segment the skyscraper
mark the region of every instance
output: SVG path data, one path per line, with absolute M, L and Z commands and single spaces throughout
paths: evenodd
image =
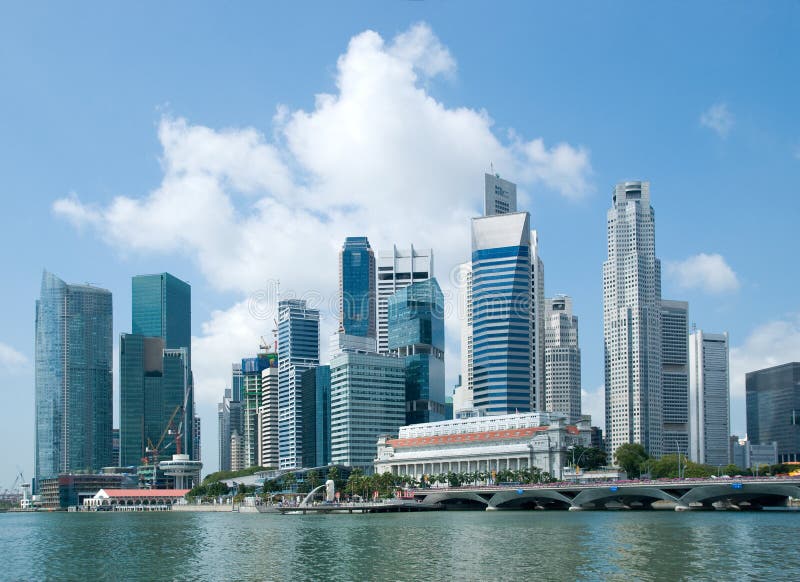
M 757 444 L 766 444 L 777 441 L 779 463 L 800 461 L 800 362 L 792 362 L 752 372 L 746 373 L 746 399 L 747 435 L 750 442 Z
M 442 292 L 435 277 L 398 290 L 388 301 L 388 346 L 391 353 L 404 361 L 406 380 L 406 413 L 405 424 L 415 424 L 445 420 L 444 315 L 444 300 Z
M 347 237 L 339 255 L 340 298 L 340 322 L 345 334 L 359 336 L 376 338 L 376 270 L 374 254 L 366 237 Z
M 40 296 L 36 303 L 35 336 L 35 406 L 36 410 L 35 467 L 36 481 L 70 471 L 95 470 L 114 464 L 112 453 L 112 298 L 110 291 L 87 285 L 69 285 L 51 273 L 43 271 Z
M 728 334 L 704 333 L 701 329 L 690 334 L 689 344 L 690 379 L 689 390 L 690 457 L 693 461 L 715 466 L 726 465 L 732 461 L 729 454 L 730 434 L 729 355 Z
M 231 463 L 230 450 L 230 437 L 231 433 L 230 416 L 230 406 L 232 393 L 230 388 L 225 388 L 222 401 L 218 403 L 218 463 L 220 471 L 229 471 Z
M 395 246 L 389 251 L 380 251 L 378 259 L 378 323 L 377 327 L 378 335 L 378 353 L 388 353 L 388 298 L 398 290 L 413 283 L 427 280 L 433 276 L 433 251 L 429 249 L 416 249 L 412 244 L 410 249 L 399 249 Z
M 559 296 L 545 300 L 544 331 L 545 340 L 544 359 L 544 382 L 545 386 L 544 409 L 549 412 L 558 412 L 566 414 L 569 423 L 575 423 L 581 420 L 581 356 L 578 338 L 578 318 L 573 315 L 571 298 L 567 296 Z
M 331 461 L 331 379 L 330 366 L 319 366 L 309 369 L 302 374 L 303 426 L 303 441 L 302 466 L 308 468 L 328 465 Z
M 516 184 L 503 179 L 497 174 L 487 174 L 485 176 L 485 185 L 484 216 L 492 216 L 500 214 L 517 213 L 517 199 Z
M 160 274 L 135 276 L 132 280 L 132 333 L 120 335 L 120 440 L 121 462 L 124 466 L 138 465 L 144 457 L 156 455 L 167 459 L 178 450 L 199 461 L 196 445 L 200 437 L 195 432 L 199 425 L 195 422 L 193 380 L 191 368 L 191 289 L 189 284 L 167 273 Z
M 542 410 L 545 402 L 545 378 L 544 374 L 545 342 L 545 308 L 544 266 L 539 254 L 538 232 L 532 229 L 531 234 L 531 323 L 532 335 L 531 358 L 531 397 L 530 410 Z
M 263 372 L 267 368 L 278 366 L 277 355 L 273 353 L 259 352 L 255 358 L 242 358 L 241 367 L 243 382 L 243 400 L 242 407 L 244 433 L 242 441 L 244 450 L 244 462 L 245 468 L 260 465 L 259 445 L 260 423 L 259 414 L 262 407 Z
M 663 442 L 662 453 L 688 455 L 689 451 L 689 341 L 688 330 L 689 318 L 687 302 L 679 301 L 661 300 L 662 337 L 661 335 L 662 354 Z
M 319 366 L 319 311 L 308 307 L 305 300 L 290 299 L 278 301 L 278 356 L 279 378 L 279 465 L 281 469 L 292 469 L 300 466 L 302 462 L 302 375 L 308 368 Z
M 655 253 L 655 230 L 654 211 L 650 203 L 649 182 L 626 182 L 616 185 L 612 199 L 612 205 L 607 214 L 608 242 L 608 258 L 603 267 L 605 372 L 607 448 L 611 456 L 622 443 L 641 443 L 652 457 L 661 457 L 662 449 L 661 319 L 661 268 Z
M 532 371 L 534 364 L 531 351 L 535 341 L 531 311 L 532 284 L 530 218 L 527 212 L 472 218 L 472 324 L 473 386 L 474 406 L 488 414 L 505 414 L 530 411 L 532 397 Z
M 277 367 L 272 366 L 262 370 L 262 384 L 261 405 L 258 412 L 259 433 L 258 437 L 259 449 L 259 466 L 277 468 L 279 464 L 279 415 L 278 411 L 279 401 L 279 372 Z

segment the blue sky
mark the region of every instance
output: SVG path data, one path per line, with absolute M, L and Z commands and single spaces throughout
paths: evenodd
M 519 185 L 521 200 L 539 234 L 547 294 L 570 293 L 580 320 L 585 409 L 599 415 L 602 408 L 602 264 L 606 254 L 605 215 L 615 181 L 649 179 L 656 216 L 657 253 L 664 263 L 663 297 L 690 301 L 691 321 L 706 331 L 730 331 L 733 432 L 744 433 L 743 372 L 800 357 L 800 313 L 795 233 L 800 211 L 800 81 L 800 8 L 795 2 L 675 4 L 591 3 L 347 2 L 312 4 L 138 3 L 134 5 L 17 3 L 0 11 L 0 238 L 5 276 L 0 307 L 0 440 L 0 488 L 13 482 L 17 467 L 30 476 L 33 464 L 33 312 L 43 267 L 70 282 L 91 282 L 114 292 L 115 334 L 130 330 L 130 276 L 167 270 L 193 284 L 194 360 L 206 466 L 216 467 L 216 401 L 224 388 L 231 360 L 257 350 L 258 335 L 271 336 L 271 318 L 252 306 L 260 291 L 279 278 L 282 292 L 315 293 L 327 301 L 336 287 L 336 251 L 345 235 L 368 235 L 375 247 L 413 244 L 434 247 L 438 279 L 448 282 L 452 268 L 469 255 L 468 220 L 480 210 L 484 173 L 490 166 Z M 458 322 L 448 320 L 448 390 L 458 374 Z M 323 320 L 323 346 L 334 324 L 330 315 Z

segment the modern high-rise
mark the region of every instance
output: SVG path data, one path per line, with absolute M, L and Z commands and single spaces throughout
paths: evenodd
M 218 465 L 220 471 L 229 471 L 231 463 L 230 452 L 230 437 L 231 433 L 230 414 L 230 407 L 232 392 L 230 388 L 225 388 L 222 401 L 217 404 L 218 412 Z
M 244 433 L 243 399 L 244 395 L 244 379 L 241 362 L 232 364 L 232 377 L 231 388 L 225 388 L 222 402 L 218 403 L 219 445 L 219 470 L 232 470 L 232 455 L 231 440 L 235 433 L 240 442 Z
M 544 408 L 547 412 L 556 412 L 565 414 L 569 423 L 573 424 L 581 420 L 581 355 L 578 336 L 578 319 L 573 313 L 571 297 L 561 295 L 550 299 L 545 299 L 544 320 L 544 383 L 545 387 Z
M 473 365 L 472 343 L 473 339 L 472 304 L 472 261 L 460 264 L 458 270 L 458 314 L 461 326 L 461 372 L 460 387 L 464 393 L 462 398 L 466 401 L 472 401 L 473 377 L 472 379 Z
M 729 354 L 728 334 L 705 333 L 701 330 L 695 330 L 689 337 L 689 362 L 690 372 L 689 393 L 690 457 L 693 461 L 714 466 L 725 465 L 731 462 L 729 451 L 730 427 Z
M 663 417 L 662 454 L 689 455 L 689 341 L 689 307 L 687 302 L 682 301 L 662 300 L 661 305 L 662 334 L 661 345 Z
M 395 246 L 389 251 L 380 251 L 378 258 L 377 280 L 378 302 L 378 314 L 377 327 L 378 337 L 377 348 L 379 353 L 388 353 L 388 298 L 398 290 L 413 283 L 426 280 L 434 276 L 433 265 L 433 251 L 429 249 L 418 249 L 411 245 L 409 249 L 399 249 Z
M 35 407 L 36 411 L 35 454 L 35 474 L 37 484 L 42 479 L 57 477 L 59 473 L 99 469 L 114 464 L 112 453 L 112 401 L 112 294 L 107 290 L 88 285 L 70 285 L 49 272 L 43 271 L 40 296 L 36 303 L 35 328 Z
M 503 179 L 497 174 L 491 174 L 485 173 L 485 182 L 484 216 L 513 213 L 517 212 L 517 197 L 516 184 Z
M 380 435 L 395 434 L 405 423 L 406 413 L 405 390 L 405 372 L 403 359 L 387 355 L 350 351 L 342 351 L 331 356 L 330 370 L 331 390 L 331 460 L 333 464 L 360 467 L 371 473 L 377 450 L 377 440 Z
M 375 257 L 367 237 L 347 237 L 339 255 L 339 307 L 340 323 L 344 333 L 349 335 L 376 338 L 376 305 L 376 272 Z
M 262 405 L 263 371 L 268 368 L 278 366 L 278 358 L 276 354 L 261 351 L 256 357 L 242 359 L 241 366 L 243 381 L 243 403 L 242 407 L 243 423 L 243 443 L 245 468 L 256 466 L 260 465 L 259 444 L 260 425 L 259 416 Z
M 531 317 L 532 335 L 531 358 L 531 398 L 530 407 L 531 411 L 542 410 L 545 399 L 545 379 L 544 375 L 545 341 L 545 305 L 544 266 L 539 254 L 538 231 L 531 230 Z
M 279 464 L 279 415 L 278 411 L 279 397 L 279 372 L 277 367 L 273 366 L 262 370 L 262 382 L 261 405 L 258 412 L 259 433 L 258 438 L 258 464 L 263 467 L 277 468 Z
M 195 432 L 199 426 L 195 421 L 195 410 L 191 356 L 191 289 L 189 284 L 167 273 L 132 277 L 132 333 L 120 336 L 120 440 L 121 462 L 124 466 L 137 465 L 145 458 L 157 457 L 168 460 L 177 450 L 195 460 L 199 460 L 196 445 L 200 438 Z
M 308 369 L 319 365 L 319 311 L 308 307 L 306 300 L 290 299 L 278 301 L 278 357 L 279 381 L 279 469 L 290 469 L 300 467 L 302 463 L 302 374 Z
M 529 411 L 534 392 L 532 388 L 534 361 L 532 349 L 536 342 L 531 307 L 532 283 L 530 215 L 526 212 L 472 218 L 472 277 L 471 281 L 472 347 L 473 366 L 472 377 L 474 406 L 484 414 L 506 414 Z
M 302 466 L 308 468 L 326 466 L 331 462 L 331 381 L 330 366 L 318 366 L 305 371 L 302 376 L 303 424 L 303 439 Z
M 388 346 L 391 354 L 402 359 L 405 366 L 406 384 L 405 393 L 406 413 L 405 424 L 415 424 L 445 420 L 445 377 L 444 354 L 445 345 L 444 314 L 444 297 L 437 280 L 433 278 L 416 283 L 399 290 L 388 299 Z
M 604 312 L 604 334 L 607 450 L 612 456 L 619 446 L 626 443 L 641 443 L 654 458 L 661 457 L 663 444 L 661 344 L 661 267 L 655 253 L 655 229 L 654 210 L 650 204 L 650 183 L 637 181 L 617 184 L 613 192 L 612 205 L 607 214 L 608 244 L 608 257 L 603 266 Z
M 746 374 L 746 391 L 747 437 L 752 443 L 763 444 L 777 442 L 778 462 L 800 462 L 800 362 L 792 362 L 752 372 Z

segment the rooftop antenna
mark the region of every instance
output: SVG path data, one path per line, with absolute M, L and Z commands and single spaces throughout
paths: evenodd
M 497 175 L 496 173 L 493 164 L 493 162 L 490 162 L 490 170 L 491 174 L 496 175 L 494 176 L 499 177 L 498 173 Z

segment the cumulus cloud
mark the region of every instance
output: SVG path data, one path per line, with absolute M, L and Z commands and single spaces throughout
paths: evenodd
M 597 426 L 604 430 L 605 428 L 605 387 L 602 385 L 592 391 L 588 391 L 582 388 L 581 395 L 581 409 L 584 414 L 590 414 L 592 419 L 592 426 Z
M 707 110 L 701 114 L 700 121 L 701 125 L 706 127 L 717 133 L 720 137 L 725 138 L 733 127 L 734 123 L 734 118 L 728 108 L 727 103 L 718 103 L 713 105 Z
M 230 362 L 254 350 L 258 335 L 270 335 L 272 312 L 256 318 L 249 312 L 247 297 L 257 295 L 269 280 L 280 279 L 281 296 L 311 292 L 324 300 L 322 346 L 335 325 L 329 299 L 335 295 L 338 279 L 336 254 L 346 235 L 367 235 L 375 250 L 410 245 L 434 248 L 437 279 L 452 297 L 451 270 L 469 255 L 469 220 L 482 206 L 483 172 L 492 161 L 503 174 L 538 196 L 552 194 L 574 199 L 591 192 L 591 165 L 587 149 L 563 143 L 548 146 L 541 138 L 525 139 L 513 133 L 505 142 L 497 137 L 487 111 L 447 106 L 427 92 L 428 84 L 456 73 L 456 61 L 426 24 L 418 24 L 388 42 L 371 30 L 354 36 L 336 63 L 336 92 L 317 95 L 313 109 L 306 111 L 279 104 L 268 132 L 252 128 L 212 129 L 175 116 L 163 116 L 157 129 L 162 152 L 163 181 L 152 191 L 138 196 L 118 196 L 105 206 L 87 205 L 73 194 L 54 203 L 53 212 L 76 225 L 94 229 L 107 243 L 123 252 L 171 253 L 193 260 L 214 289 L 238 293 L 242 299 L 227 310 L 215 312 L 192 343 L 199 393 L 215 402 L 228 378 Z M 454 376 L 458 348 L 457 325 L 448 320 L 449 373 Z
M 717 294 L 735 291 L 741 286 L 736 274 L 721 255 L 701 253 L 680 261 L 666 262 L 666 272 L 678 286 L 684 289 L 698 289 L 711 294 Z
M 15 372 L 28 365 L 28 358 L 23 354 L 7 344 L 0 342 L 0 369 L 9 372 Z
M 745 398 L 745 377 L 746 373 L 790 362 L 800 361 L 800 314 L 794 314 L 786 318 L 766 323 L 754 329 L 745 339 L 743 343 L 731 348 L 730 353 L 730 376 L 732 397 Z

